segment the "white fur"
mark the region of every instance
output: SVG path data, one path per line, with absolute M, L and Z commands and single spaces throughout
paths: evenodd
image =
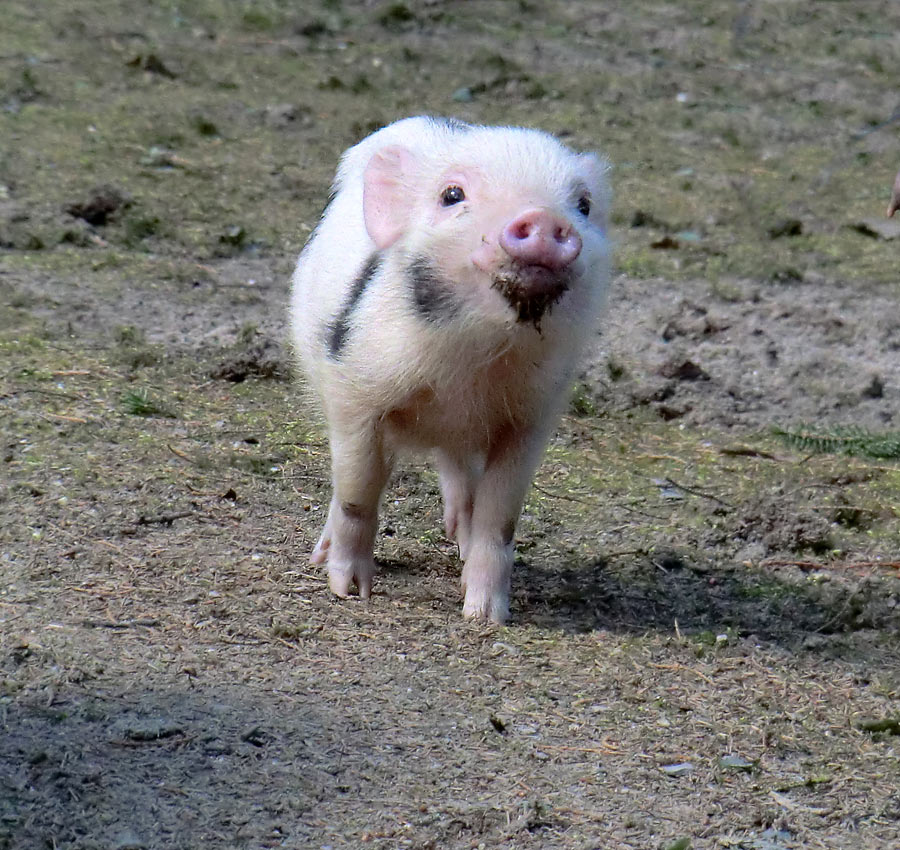
M 469 127 L 418 117 L 397 122 L 370 136 L 343 154 L 334 184 L 335 196 L 299 259 L 293 279 L 291 312 L 294 340 L 303 368 L 321 399 L 330 428 L 335 496 L 312 560 L 327 563 L 331 588 L 344 597 L 355 582 L 362 597 L 369 596 L 374 569 L 373 550 L 379 498 L 397 451 L 406 448 L 435 450 L 444 497 L 447 532 L 457 539 L 464 562 L 465 615 L 505 620 L 513 556 L 512 531 L 534 471 L 571 382 L 576 359 L 600 309 L 608 278 L 605 230 L 609 199 L 604 163 L 591 155 L 576 155 L 549 135 L 519 128 Z M 526 208 L 546 208 L 574 224 L 583 245 L 571 287 L 536 326 L 521 321 L 472 258 L 503 261 L 495 238 L 504 223 Z M 416 311 L 405 269 L 411 255 L 428 257 L 453 288 L 460 308 L 447 322 L 429 322 Z M 339 356 L 328 356 L 328 329 L 347 304 L 350 289 L 377 246 L 366 228 L 364 208 L 390 225 L 381 268 L 347 317 L 348 332 Z M 466 183 L 467 202 L 444 210 L 438 202 L 446 181 Z M 594 207 L 588 220 L 574 210 L 573 185 L 589 191 Z M 386 180 L 397 178 L 385 195 Z

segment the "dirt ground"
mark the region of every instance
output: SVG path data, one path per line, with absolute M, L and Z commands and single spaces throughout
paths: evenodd
M 161 850 L 168 848 L 562 848 L 896 849 L 900 842 L 900 305 L 896 234 L 882 219 L 900 157 L 900 12 L 894 3 L 704 2 L 375 2 L 266 0 L 122 3 L 5 0 L 0 50 L 0 849 Z M 328 505 L 328 455 L 321 422 L 292 372 L 284 310 L 291 268 L 324 203 L 339 152 L 382 123 L 420 112 L 546 128 L 577 148 L 602 150 L 614 164 L 616 271 L 606 316 L 518 527 L 511 621 L 505 628 L 462 620 L 456 548 L 443 536 L 437 479 L 428 463 L 412 458 L 396 472 L 384 504 L 373 598 L 336 601 L 308 557 Z

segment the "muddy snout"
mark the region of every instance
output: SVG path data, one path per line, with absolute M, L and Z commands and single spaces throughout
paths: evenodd
M 581 238 L 567 219 L 546 209 L 536 208 L 521 213 L 504 227 L 499 238 L 500 246 L 515 264 L 523 267 L 536 266 L 555 272 L 563 272 L 579 255 L 582 248 Z
M 567 219 L 548 210 L 537 208 L 519 214 L 502 229 L 498 243 L 509 259 L 493 276 L 492 285 L 506 300 L 515 311 L 519 322 L 532 323 L 538 330 L 543 316 L 568 290 L 572 277 L 572 265 L 582 251 L 582 239 Z

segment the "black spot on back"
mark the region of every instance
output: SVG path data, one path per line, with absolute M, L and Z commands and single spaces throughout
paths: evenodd
M 377 273 L 381 265 L 382 257 L 379 253 L 374 253 L 367 261 L 352 285 L 346 301 L 338 314 L 328 326 L 326 342 L 329 356 L 333 359 L 338 359 L 341 355 L 350 330 L 350 318 L 366 289 Z
M 457 316 L 461 308 L 461 302 L 449 283 L 443 279 L 430 262 L 424 257 L 417 257 L 412 259 L 407 267 L 407 272 L 415 306 L 419 315 L 427 321 L 438 324 L 448 322 Z

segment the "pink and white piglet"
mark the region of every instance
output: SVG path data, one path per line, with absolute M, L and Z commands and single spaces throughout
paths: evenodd
M 349 149 L 341 159 L 330 203 L 298 262 L 293 278 L 291 313 L 294 341 L 304 370 L 320 398 L 329 426 L 334 491 L 325 525 L 311 559 L 326 564 L 331 590 L 343 598 L 355 584 L 361 598 L 370 596 L 375 566 L 373 554 L 380 497 L 398 452 L 409 449 L 432 452 L 439 472 L 447 534 L 456 540 L 463 563 L 464 615 L 503 623 L 508 616 L 515 529 L 526 493 L 561 407 L 567 400 L 579 354 L 594 328 L 608 281 L 607 221 L 609 198 L 605 162 L 593 154 L 577 154 L 546 133 L 523 128 L 476 126 L 453 120 L 417 117 L 390 124 Z

